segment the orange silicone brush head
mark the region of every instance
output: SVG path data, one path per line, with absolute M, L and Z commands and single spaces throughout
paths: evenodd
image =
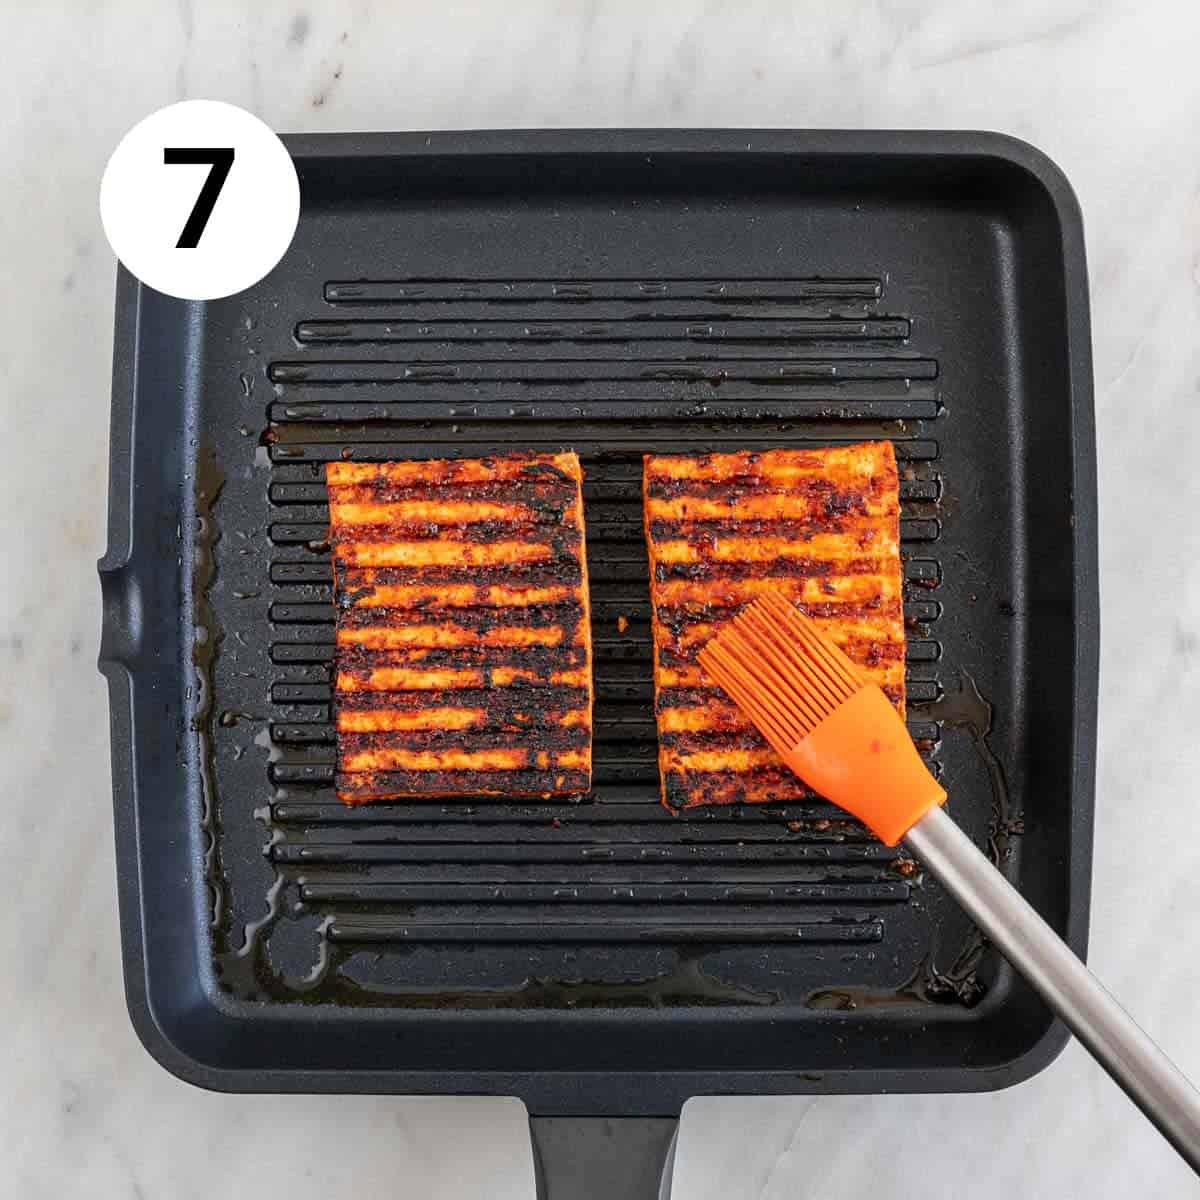
M 922 762 L 902 720 L 878 686 L 865 681 L 849 658 L 781 593 L 766 593 L 742 611 L 701 650 L 698 662 L 747 715 L 787 765 L 813 789 L 864 822 L 884 843 L 894 846 L 921 816 L 947 796 Z

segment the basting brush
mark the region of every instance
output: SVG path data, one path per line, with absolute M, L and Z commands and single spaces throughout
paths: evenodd
M 867 681 L 848 657 L 784 595 L 767 592 L 744 610 L 703 646 L 699 664 L 736 702 L 791 770 L 823 796 L 858 817 L 889 846 L 903 840 L 1192 1167 L 1200 1174 L 1200 1095 L 1058 936 L 944 811 L 946 793 L 924 766 L 899 714 L 876 685 Z

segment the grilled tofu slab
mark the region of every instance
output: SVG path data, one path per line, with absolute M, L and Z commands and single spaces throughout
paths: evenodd
M 871 680 L 879 684 L 904 715 L 905 646 L 899 535 L 898 473 L 892 444 L 880 441 L 832 448 L 683 456 L 646 456 L 644 463 L 644 519 L 649 556 L 653 618 L 655 705 L 663 802 L 675 810 L 711 804 L 800 800 L 812 795 L 700 668 L 695 657 L 711 635 L 764 589 L 779 589 L 822 625 Z
M 481 795 L 547 797 L 584 791 L 591 785 L 592 663 L 580 464 L 574 452 L 472 460 L 363 464 L 332 461 L 326 468 L 337 613 L 334 667 L 334 717 L 337 740 L 336 793 L 349 805 L 384 799 Z

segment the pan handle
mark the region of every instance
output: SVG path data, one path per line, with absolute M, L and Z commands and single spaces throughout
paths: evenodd
M 538 1200 L 669 1200 L 678 1121 L 671 1118 L 540 1117 L 530 1117 Z

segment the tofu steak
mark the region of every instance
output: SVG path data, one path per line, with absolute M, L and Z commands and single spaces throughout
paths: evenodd
M 574 452 L 480 459 L 364 464 L 333 461 L 326 466 L 335 590 L 334 718 L 337 743 L 336 791 L 348 805 L 387 799 L 481 795 L 548 797 L 585 791 L 590 787 L 592 724 L 591 638 L 579 459 Z
M 905 649 L 899 533 L 898 473 L 892 444 L 881 441 L 831 448 L 644 458 L 644 515 L 651 577 L 656 715 L 663 803 L 674 810 L 714 804 L 800 801 L 812 795 L 696 663 L 697 653 L 718 628 L 765 589 L 779 590 L 822 626 L 873 682 L 879 684 L 903 716 L 904 707 Z

